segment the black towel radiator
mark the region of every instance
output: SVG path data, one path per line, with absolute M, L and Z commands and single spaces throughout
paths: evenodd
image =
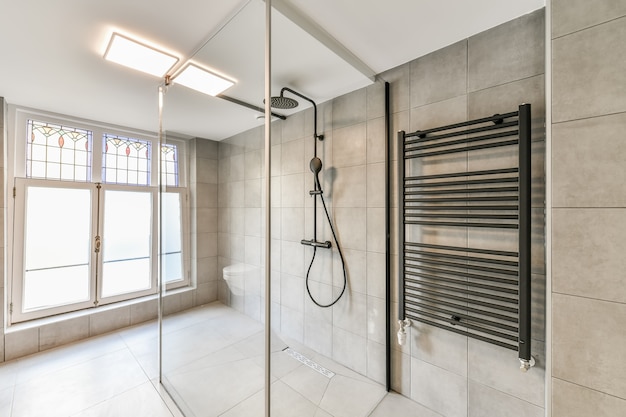
M 521 104 L 517 111 L 411 133 L 398 132 L 398 182 L 400 201 L 398 212 L 400 221 L 399 236 L 399 341 L 407 318 L 517 351 L 524 372 L 534 363 L 531 354 L 531 270 L 531 127 L 530 104 Z M 448 172 L 432 175 L 414 175 L 417 159 L 472 152 L 486 149 L 512 146 L 518 147 L 518 165 L 478 171 Z M 416 226 L 436 228 L 512 229 L 518 230 L 518 251 L 506 251 L 495 248 L 449 246 L 425 243 L 410 229 Z

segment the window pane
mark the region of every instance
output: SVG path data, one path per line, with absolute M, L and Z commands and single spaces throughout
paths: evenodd
M 178 171 L 178 157 L 176 145 L 170 144 L 165 144 L 161 146 L 161 179 L 162 183 L 168 186 L 179 186 Z
M 151 285 L 151 233 L 152 211 L 152 196 L 151 192 L 106 190 L 104 194 L 104 224 L 102 238 L 103 273 L 102 278 L 102 296 L 105 297 L 149 289 Z
M 89 300 L 89 277 L 91 222 L 91 191 L 83 189 L 70 189 L 46 187 L 29 187 L 26 192 L 24 264 L 25 273 L 23 307 L 25 311 Z
M 183 279 L 182 260 L 182 229 L 181 206 L 181 195 L 178 193 L 162 193 L 162 209 L 163 223 L 162 227 L 163 247 L 164 253 L 162 257 L 162 269 L 163 279 L 165 283 L 182 280 Z
M 39 178 L 74 181 L 79 181 L 83 178 L 90 179 L 90 145 L 92 138 L 92 132 L 86 130 L 31 120 L 28 120 L 27 129 L 27 156 L 27 169 L 26 176 L 30 178 Z M 80 168 L 80 175 L 76 178 L 74 169 L 60 170 L 60 164 Z M 38 168 L 30 170 L 28 168 Z
M 103 168 L 103 182 L 112 183 L 136 185 L 149 185 L 149 173 L 147 169 L 149 165 L 150 155 L 150 143 L 147 141 L 108 134 L 105 134 L 104 139 Z

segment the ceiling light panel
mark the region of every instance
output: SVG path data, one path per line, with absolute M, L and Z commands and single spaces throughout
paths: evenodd
M 133 40 L 117 33 L 113 33 L 110 41 L 104 56 L 105 59 L 152 75 L 159 77 L 164 77 L 171 68 L 178 62 L 178 58 L 154 48 Z
M 180 84 L 208 95 L 215 96 L 219 94 L 234 85 L 234 82 L 216 74 L 192 64 L 188 64 L 173 80 L 176 84 Z

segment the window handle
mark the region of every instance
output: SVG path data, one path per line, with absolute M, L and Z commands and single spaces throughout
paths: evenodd
M 101 244 L 101 240 L 100 236 L 96 236 L 95 239 L 95 253 L 99 253 L 100 251 Z

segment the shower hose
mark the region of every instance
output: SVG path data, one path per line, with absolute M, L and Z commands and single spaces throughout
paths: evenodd
M 343 285 L 340 293 L 330 304 L 323 304 L 317 301 L 312 294 L 309 287 L 309 275 L 315 259 L 317 250 L 317 246 L 313 247 L 314 252 L 306 274 L 305 283 L 307 292 L 311 300 L 318 306 L 324 308 L 330 307 L 337 303 L 344 293 L 347 286 L 347 272 L 344 257 L 340 246 L 324 199 L 322 194 L 319 195 L 321 199 L 325 214 L 330 226 L 333 238 L 335 242 L 341 260 L 343 272 Z

